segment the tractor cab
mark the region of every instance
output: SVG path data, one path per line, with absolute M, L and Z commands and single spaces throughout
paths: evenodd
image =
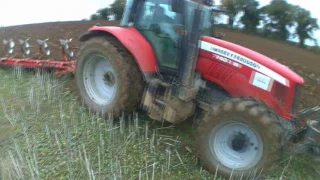
M 183 69 L 187 63 L 187 56 L 192 55 L 188 53 L 188 43 L 190 46 L 190 43 L 197 48 L 198 38 L 199 35 L 205 35 L 212 36 L 212 25 L 211 20 L 212 10 L 210 1 L 206 1 L 201 4 L 196 1 L 184 0 L 128 0 L 127 3 L 121 25 L 124 26 L 132 26 L 138 30 L 152 46 L 154 51 L 160 72 L 183 76 L 184 71 Z

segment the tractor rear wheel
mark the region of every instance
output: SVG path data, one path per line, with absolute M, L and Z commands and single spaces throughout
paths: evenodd
M 251 99 L 245 99 L 237 98 L 235 99 L 227 100 L 206 113 L 197 130 L 196 141 L 196 145 L 197 151 L 201 165 L 208 170 L 213 173 L 217 172 L 226 178 L 233 177 L 243 177 L 256 176 L 263 171 L 268 169 L 280 155 L 279 151 L 282 146 L 283 130 L 276 116 L 271 113 L 266 106 L 258 101 Z
M 143 88 L 143 82 L 141 73 L 132 55 L 115 38 L 109 37 L 95 37 L 85 42 L 78 54 L 77 57 L 75 72 L 75 82 L 80 99 L 86 107 L 103 117 L 105 117 L 110 113 L 112 113 L 114 118 L 120 116 L 122 112 L 131 112 L 136 108 L 140 100 Z

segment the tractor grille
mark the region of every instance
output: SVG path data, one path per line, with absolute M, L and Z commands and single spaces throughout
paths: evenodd
M 227 84 L 228 82 L 236 73 L 235 71 L 223 65 L 219 64 L 213 64 L 210 71 L 210 76 L 217 80 L 218 80 L 224 84 Z

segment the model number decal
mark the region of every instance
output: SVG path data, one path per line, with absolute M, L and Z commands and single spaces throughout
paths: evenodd
M 228 59 L 218 55 L 217 54 L 216 59 L 217 59 L 226 63 L 230 63 L 231 61 L 228 60 Z
M 218 60 L 223 62 L 226 63 L 227 63 L 238 68 L 241 68 L 242 66 L 242 65 L 236 62 L 234 62 L 224 57 L 214 54 L 213 56 Z

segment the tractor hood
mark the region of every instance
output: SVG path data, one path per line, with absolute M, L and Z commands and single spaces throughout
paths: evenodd
M 289 81 L 299 84 L 304 84 L 304 79 L 292 70 L 278 62 L 266 56 L 254 51 L 236 44 L 219 39 L 207 36 L 202 36 L 200 39 L 200 49 L 212 52 L 220 55 L 235 61 L 265 74 L 285 85 L 289 85 Z

